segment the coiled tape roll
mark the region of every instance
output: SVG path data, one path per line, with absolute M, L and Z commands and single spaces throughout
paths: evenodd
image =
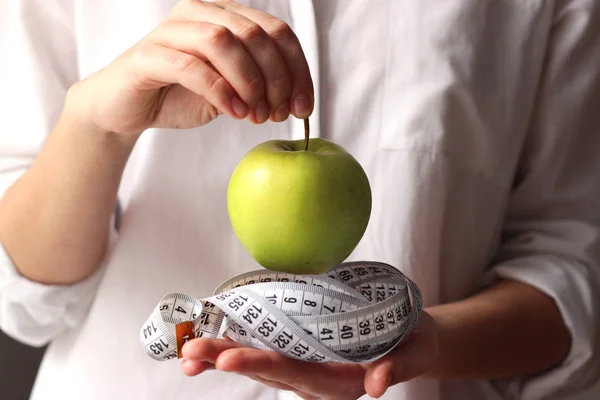
M 380 262 L 347 262 L 321 275 L 297 275 L 266 270 L 253 271 L 234 277 L 219 286 L 212 297 L 201 299 L 179 293 L 169 294 L 162 298 L 153 312 L 141 328 L 140 335 L 141 344 L 148 355 L 158 361 L 179 358 L 182 345 L 191 338 L 227 336 L 237 342 L 260 349 L 269 349 L 296 359 L 315 362 L 363 363 L 378 359 L 390 351 L 409 334 L 416 323 L 422 308 L 421 294 L 416 284 L 394 267 Z

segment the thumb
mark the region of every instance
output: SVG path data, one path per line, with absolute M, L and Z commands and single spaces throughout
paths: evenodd
M 164 93 L 156 115 L 152 124 L 152 128 L 183 129 L 188 129 L 204 125 L 212 121 L 222 114 L 219 110 L 204 97 L 194 93 L 179 85 L 172 85 Z
M 422 311 L 418 323 L 409 336 L 387 355 L 372 363 L 367 370 L 364 383 L 367 394 L 375 399 L 382 396 L 390 386 L 413 379 L 426 373 L 432 368 L 438 356 L 438 344 L 434 319 L 427 313 Z

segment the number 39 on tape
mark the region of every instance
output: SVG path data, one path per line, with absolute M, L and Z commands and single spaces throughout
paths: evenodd
M 218 287 L 212 297 L 201 299 L 179 293 L 169 294 L 162 298 L 141 329 L 140 338 L 143 349 L 152 358 L 159 361 L 180 358 L 182 345 L 193 338 L 226 336 L 237 342 L 255 348 L 272 350 L 295 359 L 316 362 L 360 363 L 373 361 L 388 353 L 412 331 L 422 309 L 421 293 L 415 283 L 392 266 L 377 262 L 347 262 L 321 275 L 297 275 L 266 270 L 253 271 L 229 279 Z

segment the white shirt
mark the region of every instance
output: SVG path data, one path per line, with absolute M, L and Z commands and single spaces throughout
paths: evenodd
M 600 111 L 600 3 L 593 0 L 381 0 L 377 1 L 345 0 L 252 0 L 241 2 L 286 20 L 298 34 L 309 60 L 317 90 L 317 108 L 312 119 L 313 134 L 339 143 L 356 157 L 368 174 L 373 189 L 373 209 L 368 231 L 350 259 L 385 261 L 402 270 L 420 286 L 427 306 L 469 297 L 492 276 L 499 275 L 525 281 L 555 298 L 573 338 L 571 351 L 564 363 L 538 376 L 499 382 L 477 381 L 437 382 L 417 380 L 390 388 L 384 399 L 436 400 L 477 399 L 540 399 L 553 394 L 561 398 L 598 377 L 600 328 Z M 0 266 L 0 326 L 7 333 L 26 343 L 39 346 L 51 340 L 31 398 L 35 399 L 93 400 L 115 398 L 158 399 L 283 399 L 284 394 L 240 376 L 213 371 L 194 378 L 184 377 L 177 361 L 155 362 L 145 355 L 137 339 L 141 325 L 163 294 L 178 291 L 205 298 L 226 278 L 259 267 L 241 247 L 230 226 L 226 208 L 226 185 L 235 165 L 252 146 L 269 139 L 302 137 L 301 121 L 291 120 L 258 126 L 222 117 L 204 127 L 183 131 L 148 130 L 136 146 L 121 185 L 122 222 L 101 270 L 92 278 L 71 287 L 46 287 L 21 278 L 4 252 Z M 13 0 L 0 2 L 0 108 L 2 115 L 0 138 L 0 190 L 4 190 L 30 165 L 61 110 L 65 91 L 73 82 L 100 69 L 155 27 L 167 14 L 176 0 Z

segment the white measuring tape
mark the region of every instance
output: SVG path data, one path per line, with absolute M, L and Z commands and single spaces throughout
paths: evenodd
M 255 348 L 272 350 L 296 359 L 315 362 L 363 363 L 378 359 L 390 351 L 409 334 L 416 323 L 422 308 L 421 294 L 416 284 L 392 266 L 377 262 L 347 262 L 321 275 L 301 275 L 265 270 L 253 271 L 229 279 L 218 287 L 212 297 L 201 299 L 179 293 L 172 293 L 163 297 L 140 331 L 141 344 L 148 355 L 158 361 L 180 358 L 182 344 L 193 338 L 226 336 L 239 343 Z

